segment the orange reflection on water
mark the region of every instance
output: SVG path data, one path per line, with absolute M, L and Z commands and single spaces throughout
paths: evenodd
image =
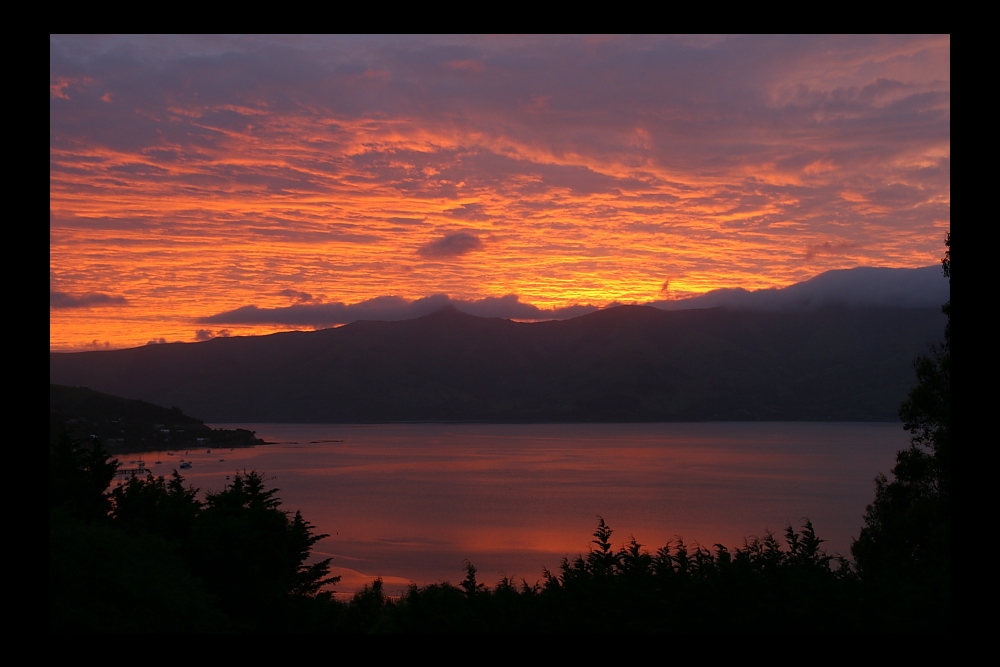
M 895 452 L 907 443 L 900 424 L 777 423 L 705 423 L 701 424 L 478 425 L 241 425 L 278 444 L 226 453 L 226 462 L 193 452 L 189 481 L 204 489 L 221 489 L 225 475 L 242 468 L 266 471 L 288 510 L 300 510 L 319 532 L 331 535 L 316 546 L 317 553 L 331 556 L 336 570 L 356 579 L 371 575 L 421 583 L 462 580 L 464 559 L 478 567 L 481 580 L 492 584 L 503 574 L 536 582 L 544 568 L 557 569 L 562 558 L 587 553 L 599 515 L 613 528 L 616 548 L 633 537 L 653 551 L 679 536 L 689 544 L 740 546 L 744 537 L 777 531 L 810 517 L 829 551 L 847 553 L 873 493 L 873 477 L 892 466 Z

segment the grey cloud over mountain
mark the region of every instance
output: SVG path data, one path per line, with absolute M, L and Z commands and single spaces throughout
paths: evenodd
M 387 321 L 411 319 L 429 314 L 450 306 L 467 313 L 481 317 L 493 317 L 528 320 L 566 319 L 596 311 L 597 307 L 580 305 L 557 309 L 544 309 L 520 301 L 518 296 L 513 294 L 502 297 L 489 297 L 478 300 L 466 300 L 454 299 L 444 294 L 437 294 L 415 300 L 394 296 L 382 296 L 354 304 L 335 303 L 313 304 L 302 304 L 268 309 L 250 305 L 200 319 L 200 324 L 278 324 L 308 326 L 329 326 L 361 320 L 380 320 Z
M 950 299 L 950 283 L 943 277 L 940 265 L 913 269 L 900 269 L 877 267 L 863 267 L 825 272 L 809 280 L 786 287 L 751 291 L 740 288 L 715 290 L 702 295 L 685 299 L 656 301 L 647 304 L 665 310 L 678 310 L 723 307 L 732 309 L 756 311 L 791 311 L 812 310 L 829 306 L 873 306 L 928 307 L 939 306 Z
M 719 307 L 756 311 L 800 311 L 832 306 L 938 307 L 950 298 L 949 282 L 943 278 L 939 265 L 915 269 L 898 269 L 870 267 L 830 271 L 809 280 L 785 288 L 750 291 L 741 288 L 716 290 L 700 296 L 687 299 L 654 301 L 646 304 L 664 310 L 698 309 Z M 568 319 L 597 311 L 598 306 L 578 305 L 554 309 L 544 309 L 522 301 L 514 294 L 477 300 L 454 299 L 445 294 L 437 294 L 414 300 L 393 296 L 382 296 L 354 304 L 336 303 L 303 303 L 277 308 L 261 308 L 251 305 L 201 318 L 198 324 L 278 324 L 300 326 L 332 326 L 360 320 L 394 321 L 421 317 L 448 307 L 480 317 L 535 321 Z

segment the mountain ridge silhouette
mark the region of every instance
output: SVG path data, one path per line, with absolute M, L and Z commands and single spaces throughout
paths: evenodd
M 899 399 L 912 385 L 912 360 L 938 338 L 943 319 L 939 308 L 828 308 L 805 312 L 783 313 L 706 309 L 666 311 L 646 306 L 619 306 L 570 319 L 530 323 L 470 315 L 451 307 L 411 320 L 364 320 L 332 329 L 148 346 L 123 350 L 50 354 L 50 381 L 178 407 L 209 422 L 305 422 L 328 423 L 415 421 L 519 422 L 765 420 L 895 421 Z

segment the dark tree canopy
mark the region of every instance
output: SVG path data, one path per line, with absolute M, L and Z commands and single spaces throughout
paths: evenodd
M 294 515 L 280 509 L 281 502 L 274 488 L 268 489 L 264 475 L 254 471 L 236 475 L 230 485 L 219 492 L 207 494 L 204 508 L 198 516 L 191 538 L 187 541 L 186 550 L 194 572 L 206 580 L 210 591 L 225 601 L 228 612 L 246 624 L 268 628 L 283 611 L 289 596 L 329 597 L 330 593 L 321 592 L 323 587 L 337 582 L 340 577 L 329 577 L 330 558 L 307 565 L 312 546 L 327 535 L 314 533 L 311 526 L 297 511 Z
M 916 384 L 900 407 L 900 416 L 911 435 L 911 445 L 898 453 L 895 467 L 891 471 L 892 479 L 883 475 L 877 476 L 875 500 L 867 507 L 864 527 L 851 549 L 860 575 L 875 584 L 884 586 L 901 608 L 908 605 L 911 609 L 932 610 L 923 617 L 929 621 L 947 619 L 950 590 L 950 300 L 941 308 L 947 317 L 943 342 L 914 361 Z M 942 262 L 944 275 L 950 281 L 950 231 L 945 242 L 947 249 Z
M 119 467 L 117 460 L 112 459 L 98 439 L 86 444 L 73 438 L 64 430 L 50 446 L 50 508 L 59 509 L 79 518 L 91 521 L 105 521 L 111 509 L 110 498 L 107 491 Z
M 190 487 L 185 488 L 180 474 L 175 470 L 169 482 L 163 477 L 155 477 L 150 473 L 144 478 L 134 476 L 112 492 L 115 522 L 117 526 L 133 533 L 147 532 L 169 540 L 179 540 L 190 536 L 203 505 L 197 498 L 197 489 Z
M 301 631 L 332 626 L 337 608 L 327 587 L 340 579 L 329 575 L 330 558 L 310 563 L 311 548 L 322 538 L 300 514 L 283 511 L 276 490 L 267 488 L 265 476 L 254 471 L 237 474 L 231 484 L 200 502 L 197 489 L 186 485 L 176 470 L 172 478 L 135 476 L 108 492 L 119 465 L 97 441 L 85 446 L 67 436 L 53 443 L 50 453 L 50 624 L 55 632 L 138 632 Z

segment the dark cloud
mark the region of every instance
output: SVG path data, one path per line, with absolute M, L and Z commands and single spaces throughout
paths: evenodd
M 216 337 L 229 337 L 232 333 L 227 329 L 222 329 L 215 332 L 209 329 L 199 329 L 195 331 L 195 341 L 206 341 Z M 150 341 L 149 345 L 154 341 Z
M 870 173 L 872 165 L 914 164 L 907 156 L 937 152 L 950 141 L 949 40 L 948 36 L 773 36 L 590 38 L 364 37 L 94 37 L 50 36 L 50 141 L 53 175 L 101 173 L 143 182 L 170 180 L 181 186 L 285 195 L 326 192 L 332 186 L 319 176 L 388 187 L 404 194 L 457 199 L 459 186 L 492 189 L 512 197 L 561 188 L 580 194 L 646 191 L 648 183 L 620 170 L 596 165 L 654 166 L 716 176 L 729 169 L 772 164 L 778 172 L 801 176 L 811 168 Z M 898 211 L 937 197 L 921 180 L 934 179 L 947 188 L 948 174 L 879 175 L 880 182 L 916 184 L 885 189 L 874 197 Z M 380 119 L 464 138 L 414 147 L 411 142 L 379 141 Z M 217 159 L 235 145 L 278 145 L 286 159 L 243 163 Z M 478 203 L 446 209 L 450 216 L 473 222 L 491 219 Z M 373 132 L 362 151 L 344 152 L 359 119 Z M 285 150 L 299 123 L 311 124 L 308 146 Z M 80 151 L 100 144 L 137 157 L 114 165 L 105 151 Z M 731 212 L 750 210 L 763 202 L 749 196 L 732 202 Z M 824 196 L 816 205 L 829 207 L 836 197 Z M 164 168 L 177 163 L 187 167 L 174 173 Z M 125 186 L 127 182 L 109 179 L 104 185 Z
M 733 36 L 707 40 L 667 37 L 610 40 L 599 45 L 582 38 L 543 39 L 495 38 L 488 44 L 476 38 L 394 38 L 264 37 L 205 37 L 196 44 L 188 38 L 50 38 L 50 133 L 56 144 L 86 137 L 115 147 L 166 151 L 175 146 L 217 146 L 235 133 L 256 138 L 261 114 L 293 112 L 340 118 L 416 117 L 446 119 L 448 126 L 481 132 L 486 139 L 504 135 L 525 143 L 547 146 L 554 155 L 589 155 L 598 159 L 614 158 L 637 167 L 652 159 L 663 164 L 704 165 L 770 156 L 776 162 L 787 145 L 762 135 L 813 136 L 818 128 L 854 143 L 867 137 L 891 152 L 911 149 L 916 138 L 938 139 L 949 136 L 947 82 L 909 82 L 910 75 L 894 75 L 884 59 L 893 53 L 899 67 L 916 67 L 948 77 L 947 37 Z
M 476 203 L 469 203 L 458 207 L 446 210 L 445 213 L 450 216 L 464 220 L 477 221 L 486 221 L 490 219 L 489 215 L 485 213 L 483 205 Z
M 161 176 L 170 173 L 167 169 L 145 163 L 129 163 L 131 164 L 116 165 L 108 167 L 108 171 L 121 173 L 136 176 Z
M 568 319 L 597 311 L 597 307 L 585 305 L 577 305 L 554 309 L 542 309 L 530 304 L 520 302 L 517 295 L 512 294 L 501 297 L 489 297 L 476 301 L 455 301 L 454 305 L 458 310 L 481 317 L 501 317 L 506 319 L 533 320 Z
M 132 347 L 132 345 L 114 345 L 109 341 L 106 340 L 102 342 L 96 339 L 94 339 L 89 342 L 66 344 L 50 344 L 50 352 L 64 352 L 99 351 L 119 349 L 127 347 Z
M 153 226 L 154 221 L 135 218 L 84 217 L 65 212 L 57 213 L 50 210 L 50 230 L 63 228 L 68 229 L 120 230 L 125 231 L 139 230 Z
M 282 296 L 286 296 L 296 300 L 299 303 L 305 303 L 313 301 L 314 299 L 312 295 L 308 293 L 288 288 L 280 291 L 278 294 Z
M 417 253 L 427 258 L 447 258 L 460 256 L 481 248 L 483 243 L 475 235 L 464 232 L 455 232 L 433 241 L 427 243 L 418 248 Z
M 860 267 L 852 269 L 827 271 L 809 280 L 783 288 L 749 291 L 742 288 L 714 290 L 705 294 L 686 299 L 655 301 L 648 304 L 666 310 L 680 310 L 722 307 L 740 310 L 763 311 L 786 311 L 809 310 L 830 306 L 938 307 L 950 299 L 950 282 L 943 277 L 940 264 L 916 269 L 899 269 L 876 267 Z
M 373 234 L 362 234 L 346 231 L 340 231 L 331 224 L 331 229 L 320 231 L 305 230 L 301 229 L 281 227 L 265 227 L 250 223 L 245 225 L 245 233 L 271 239 L 281 239 L 299 243 L 322 242 L 337 242 L 363 244 L 377 243 L 381 238 Z
M 88 308 L 94 307 L 127 305 L 128 301 L 123 296 L 116 296 L 100 293 L 88 293 L 80 295 L 73 295 L 69 293 L 60 291 L 50 290 L 50 309 L 59 309 Z
M 281 308 L 265 309 L 251 305 L 200 319 L 199 323 L 212 324 L 276 324 L 302 326 L 329 326 L 361 320 L 376 320 L 389 321 L 411 319 L 430 314 L 449 307 L 480 317 L 531 320 L 567 319 L 596 311 L 597 307 L 580 305 L 554 309 L 544 309 L 520 301 L 518 295 L 513 294 L 502 297 L 489 297 L 478 300 L 453 299 L 443 293 L 413 300 L 392 296 L 384 296 L 353 304 L 336 303 L 295 305 Z
M 805 259 L 809 261 L 820 255 L 841 255 L 850 254 L 858 248 L 859 244 L 855 242 L 846 241 L 842 242 L 833 242 L 827 241 L 819 244 L 807 245 Z

